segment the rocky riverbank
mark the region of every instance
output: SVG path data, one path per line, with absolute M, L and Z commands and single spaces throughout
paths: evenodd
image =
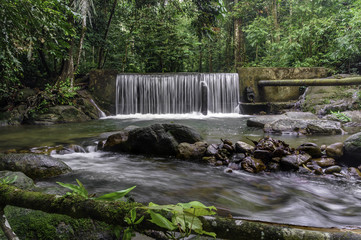
M 105 151 L 128 152 L 135 154 L 145 154 L 159 156 L 174 156 L 177 158 L 191 161 L 195 160 L 217 166 L 223 166 L 227 167 L 225 171 L 230 172 L 237 170 L 242 170 L 253 173 L 266 172 L 289 171 L 318 175 L 331 175 L 336 177 L 357 178 L 361 179 L 361 162 L 358 160 L 361 155 L 361 133 L 350 136 L 343 144 L 341 142 L 328 145 L 319 146 L 315 143 L 306 143 L 302 144 L 296 148 L 292 148 L 285 142 L 268 137 L 263 138 L 258 141 L 250 141 L 251 144 L 245 142 L 239 141 L 235 143 L 225 139 L 218 144 L 209 144 L 201 140 L 200 135 L 194 130 L 188 127 L 175 124 L 156 124 L 147 127 L 121 131 L 108 137 L 107 140 L 99 143 L 98 147 Z M 183 139 L 178 137 L 183 135 Z
M 28 124 L 41 125 L 48 125 L 60 123 L 77 122 L 83 122 L 98 119 L 101 113 L 99 111 L 88 91 L 84 90 L 79 90 L 70 95 L 72 96 L 60 98 L 58 93 L 55 92 L 51 93 L 44 91 L 37 91 L 29 88 L 25 88 L 18 91 L 17 95 L 12 98 L 13 99 L 0 107 L 0 126 Z

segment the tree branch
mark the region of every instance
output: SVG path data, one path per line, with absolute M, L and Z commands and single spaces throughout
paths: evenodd
M 0 207 L 0 226 L 8 240 L 19 240 L 19 239 L 15 233 L 13 232 L 11 227 L 5 215 L 4 211 L 4 207 Z

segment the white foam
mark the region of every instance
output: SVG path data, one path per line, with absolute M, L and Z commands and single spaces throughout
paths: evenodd
M 236 113 L 213 113 L 209 112 L 206 116 L 198 112 L 192 112 L 194 113 L 180 114 L 134 114 L 120 115 L 120 114 L 113 116 L 109 116 L 101 118 L 102 119 L 132 119 L 141 120 L 160 119 L 202 119 L 223 118 L 241 118 L 248 117 L 248 115 L 244 115 Z

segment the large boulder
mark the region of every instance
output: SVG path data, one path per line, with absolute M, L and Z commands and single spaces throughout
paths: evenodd
M 127 146 L 128 134 L 130 134 L 126 131 L 123 131 L 116 133 L 109 136 L 106 141 L 103 147 L 103 150 L 108 151 L 126 152 L 129 151 L 129 150 Z
M 266 124 L 265 123 L 264 131 L 268 133 L 274 133 L 278 134 L 287 133 L 307 134 L 316 135 L 331 135 L 342 134 L 343 132 L 341 127 L 341 123 L 336 121 L 322 120 L 303 120 L 284 118 L 286 119 L 282 119 Z
M 256 127 L 263 128 L 264 132 L 269 133 L 281 134 L 285 133 L 306 134 L 321 134 L 327 135 L 342 134 L 343 132 L 340 122 L 320 119 L 315 115 L 311 113 L 307 112 L 290 112 L 280 115 L 275 115 L 259 116 L 252 118 L 247 121 L 247 126 L 252 127 Z
M 29 177 L 33 179 L 39 179 L 52 177 L 67 173 L 71 171 L 70 167 L 63 162 L 59 160 L 52 157 L 46 155 L 30 154 L 0 154 L 0 170 L 18 171 L 22 172 Z
M 344 143 L 344 154 L 341 159 L 346 165 L 351 166 L 359 166 L 361 163 L 361 132 L 355 134 L 348 137 Z
M 17 187 L 26 190 L 31 189 L 35 187 L 34 181 L 23 173 L 22 172 L 4 171 L 0 171 L 0 177 L 1 181 Z
M 112 144 L 111 151 L 126 152 L 130 152 L 136 154 L 167 155 L 171 155 L 175 156 L 179 150 L 177 148 L 179 144 L 184 142 L 192 144 L 201 141 L 202 139 L 199 133 L 193 129 L 189 127 L 183 125 L 177 124 L 155 124 L 150 126 L 141 128 L 134 129 L 130 131 L 125 135 L 111 136 L 106 140 L 105 146 L 109 146 L 108 142 L 118 139 L 119 143 Z M 106 148 L 106 150 L 110 148 Z

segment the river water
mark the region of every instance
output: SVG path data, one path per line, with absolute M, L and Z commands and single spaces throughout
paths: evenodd
M 74 171 L 69 174 L 37 183 L 41 187 L 52 187 L 57 186 L 56 181 L 75 183 L 75 179 L 79 179 L 83 183 L 90 193 L 105 193 L 124 189 L 136 185 L 131 195 L 137 202 L 154 202 L 160 204 L 183 202 L 197 200 L 209 205 L 213 205 L 234 216 L 249 219 L 274 222 L 319 227 L 360 227 L 361 211 L 361 182 L 353 179 L 341 179 L 302 175 L 294 173 L 251 174 L 241 171 L 226 174 L 223 167 L 216 167 L 190 162 L 186 162 L 171 158 L 159 158 L 95 151 L 96 143 L 114 132 L 131 125 L 140 126 L 147 126 L 154 123 L 178 123 L 190 126 L 198 130 L 208 143 L 219 143 L 221 138 L 226 138 L 233 141 L 244 140 L 249 142 L 248 138 L 257 140 L 265 135 L 261 130 L 246 127 L 246 122 L 249 117 L 236 114 L 203 116 L 190 114 L 191 115 L 165 115 L 161 116 L 149 115 L 133 115 L 113 117 L 85 123 L 67 124 L 62 124 L 50 126 L 36 126 L 2 127 L 0 133 L 0 151 L 13 148 L 20 149 L 28 149 L 33 147 L 62 145 L 67 146 L 73 144 L 80 145 L 85 151 L 66 154 L 53 154 L 53 156 L 62 160 L 70 166 Z M 286 141 L 294 148 L 307 141 L 315 142 L 320 145 L 346 140 L 347 135 L 321 137 L 312 137 L 285 135 L 272 137 Z

